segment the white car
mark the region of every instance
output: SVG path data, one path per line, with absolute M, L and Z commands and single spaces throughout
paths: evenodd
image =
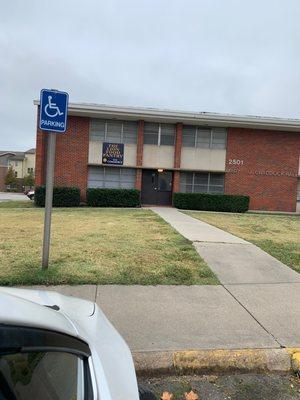
M 0 400 L 7 400 L 76 400 L 128 400 L 151 399 L 156 398 L 150 393 L 143 392 L 139 394 L 133 361 L 129 348 L 122 338 L 95 303 L 80 299 L 61 295 L 55 292 L 48 291 L 6 288 L 0 288 Z
M 34 198 L 35 191 L 34 189 L 31 189 L 27 190 L 24 194 L 31 200 L 35 199 Z

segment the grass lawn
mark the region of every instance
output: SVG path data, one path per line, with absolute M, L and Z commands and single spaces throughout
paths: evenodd
M 218 227 L 248 241 L 253 243 L 285 264 L 289 266 L 300 273 L 300 216 L 249 214 L 236 214 L 216 213 L 194 212 L 186 212 L 188 215 Z
M 116 284 L 217 284 L 218 280 L 203 260 L 199 257 L 191 243 L 180 235 L 154 213 L 149 210 L 137 209 L 92 209 L 88 208 L 66 209 L 54 209 L 52 221 L 52 239 L 49 270 L 45 271 L 40 270 L 44 210 L 32 207 L 31 203 L 26 203 L 28 208 L 21 208 L 19 202 L 0 202 L 0 285 L 33 284 L 81 284 L 85 283 Z
M 1 201 L 0 204 L 0 209 L 5 208 L 34 208 L 34 202 L 32 201 L 28 201 L 12 200 L 9 200 L 5 201 Z

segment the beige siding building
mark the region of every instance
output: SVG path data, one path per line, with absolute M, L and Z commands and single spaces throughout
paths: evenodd
M 18 180 L 17 186 L 19 190 L 23 190 L 23 183 L 22 179 L 31 173 L 34 175 L 35 173 L 35 147 L 24 152 L 16 151 L 0 151 L 0 191 L 3 191 L 7 189 L 5 182 L 5 178 L 9 167 L 12 167 Z

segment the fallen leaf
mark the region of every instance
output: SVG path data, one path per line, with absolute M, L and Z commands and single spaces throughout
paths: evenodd
M 173 394 L 166 391 L 164 392 L 163 393 L 161 397 L 161 400 L 172 400 L 173 398 Z
M 193 391 L 188 392 L 190 393 L 185 393 L 185 399 L 188 400 L 197 400 L 199 399 L 198 395 Z

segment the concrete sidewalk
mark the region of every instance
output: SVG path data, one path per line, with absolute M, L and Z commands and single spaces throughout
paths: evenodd
M 180 212 L 173 208 L 155 207 L 151 209 L 161 216 L 180 233 L 188 239 L 192 241 L 198 253 L 207 263 L 217 276 L 225 290 L 248 315 L 257 324 L 281 346 L 286 347 L 300 346 L 300 275 L 256 246 L 248 242 Z M 242 338 L 248 335 L 249 339 L 253 333 L 249 331 L 247 325 L 241 319 Z M 232 309 L 233 314 L 230 318 L 238 318 L 235 309 Z M 236 343 L 241 346 L 243 341 L 235 337 Z M 217 300 L 213 299 L 214 303 L 217 304 Z M 260 348 L 258 340 L 256 344 Z M 223 302 L 220 307 L 222 310 Z
M 31 289 L 53 290 L 63 294 L 83 298 L 97 303 L 128 343 L 132 351 L 136 352 L 217 349 L 277 349 L 283 347 L 300 347 L 300 323 L 299 319 L 300 289 L 300 284 L 271 285 L 193 286 L 147 286 L 99 285 L 63 286 L 32 286 Z M 290 307 L 285 307 L 288 300 Z
M 188 367 L 206 370 L 212 367 L 221 370 L 236 368 L 240 370 L 288 370 L 291 366 L 291 354 L 300 348 L 300 276 L 289 268 L 253 245 L 232 235 L 183 214 L 174 209 L 160 208 L 152 208 L 162 217 L 187 238 L 194 241 L 195 248 L 215 272 L 222 284 L 215 286 L 148 286 L 98 285 L 35 287 L 44 290 L 55 290 L 61 293 L 94 301 L 99 305 L 127 342 L 135 355 L 135 360 L 138 371 L 169 370 Z
M 219 279 L 222 284 L 277 283 L 300 283 L 300 275 L 279 261 L 256 246 L 244 240 L 213 226 L 191 217 L 173 208 L 153 207 L 151 209 L 163 218 L 167 222 L 186 238 L 192 241 L 198 253 L 207 263 Z
M 176 208 L 162 207 L 151 207 L 150 209 L 155 212 L 159 215 L 167 222 L 173 227 L 183 236 L 189 240 L 193 242 L 205 242 L 232 243 L 245 244 L 249 243 L 244 240 L 213 226 L 189 216 L 180 212 Z

